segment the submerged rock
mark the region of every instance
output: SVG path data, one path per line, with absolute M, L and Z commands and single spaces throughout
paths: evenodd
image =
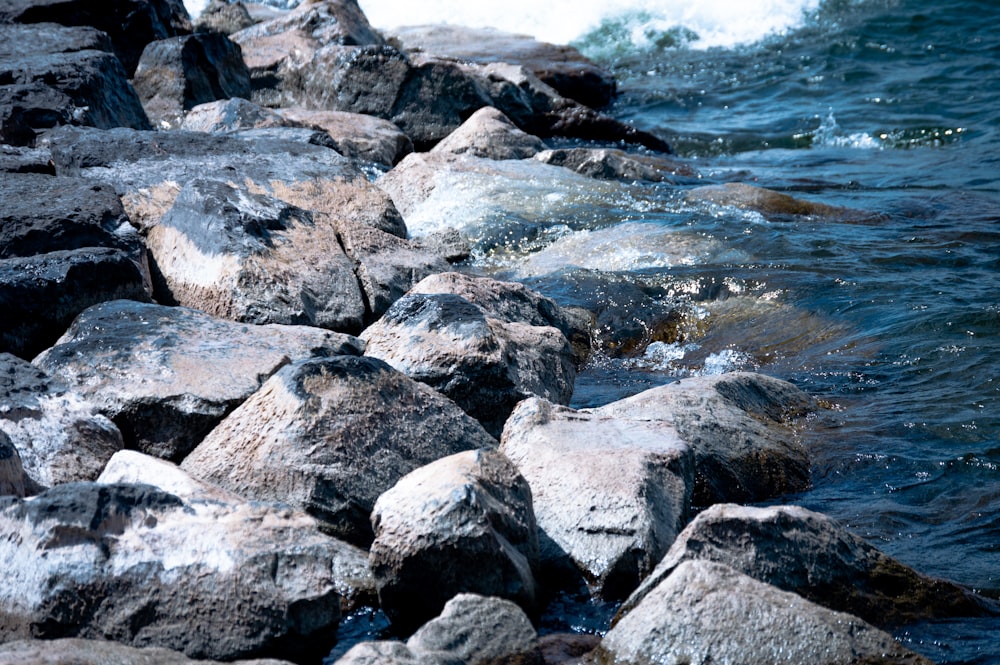
M 782 216 L 814 216 L 848 220 L 859 220 L 873 217 L 871 214 L 852 209 L 803 200 L 775 191 L 742 183 L 727 183 L 723 185 L 715 185 L 696 188 L 687 192 L 686 196 L 689 201 L 707 202 L 725 206 L 730 206 L 757 211 L 767 217 Z
M 671 183 L 678 179 L 697 177 L 697 172 L 687 164 L 666 158 L 661 155 L 630 153 L 617 149 L 566 148 L 566 149 L 545 150 L 536 154 L 534 158 L 545 163 L 565 167 L 587 176 L 599 179 L 615 179 L 629 181 L 667 182 Z

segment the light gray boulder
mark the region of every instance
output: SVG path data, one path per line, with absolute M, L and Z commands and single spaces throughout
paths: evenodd
M 793 593 L 833 610 L 850 613 L 883 628 L 929 620 L 961 616 L 990 616 L 1000 614 L 1000 604 L 978 596 L 957 584 L 924 576 L 883 553 L 826 516 L 797 506 L 781 506 L 758 508 L 727 504 L 717 504 L 701 512 L 684 530 L 653 573 L 622 606 L 619 613 L 626 614 L 685 560 L 706 560 L 724 564 L 760 581 Z
M 379 358 L 413 378 L 429 385 L 454 401 L 498 439 L 511 410 L 521 400 L 535 394 L 565 405 L 570 400 L 576 373 L 572 351 L 564 335 L 557 328 L 502 321 L 489 317 L 482 309 L 459 296 L 450 294 L 409 294 L 397 301 L 382 317 L 361 334 L 366 343 L 366 355 Z
M 498 452 L 484 449 L 455 454 L 411 471 L 378 498 L 371 515 L 375 538 L 370 550 L 370 566 L 376 580 L 381 607 L 399 631 L 407 632 L 436 616 L 457 593 L 472 593 L 509 599 L 531 612 L 538 610 L 539 593 L 533 572 L 538 560 L 538 539 L 529 486 L 513 464 Z
M 127 446 L 158 457 L 179 462 L 223 418 L 258 389 L 265 380 L 288 362 L 309 357 L 362 352 L 362 343 L 354 337 L 306 326 L 253 326 L 216 319 L 195 310 L 118 300 L 100 304 L 84 311 L 57 344 L 35 359 L 34 364 L 62 381 L 117 425 Z
M 289 107 L 276 110 L 288 121 L 323 129 L 331 136 L 338 152 L 350 158 L 373 163 L 384 169 L 389 169 L 414 150 L 412 142 L 393 122 L 370 115 L 338 111 L 308 109 L 301 107 Z
M 124 447 L 121 433 L 113 423 L 77 393 L 70 390 L 66 384 L 26 361 L 8 354 L 0 355 L 0 433 L 5 433 L 18 452 L 26 474 L 32 479 L 32 483 L 44 487 L 70 482 L 95 479 L 112 456 Z
M 4 432 L 0 429 L 0 496 L 10 496 L 23 497 L 28 493 L 32 486 L 31 480 L 25 474 L 18 451 Z
M 239 96 L 232 98 L 206 102 L 193 106 L 185 115 L 180 128 L 187 131 L 196 131 L 212 133 L 223 133 L 244 129 L 273 127 L 302 126 L 298 123 L 287 119 L 276 110 L 265 108 Z M 238 2 L 228 6 L 240 6 Z
M 480 109 L 474 113 L 454 131 L 433 147 L 432 152 L 441 152 L 457 154 L 469 154 L 473 156 L 497 160 L 508 159 L 524 159 L 534 156 L 546 147 L 540 138 L 528 134 L 516 127 L 503 112 L 488 106 Z
M 223 319 L 258 324 L 272 323 L 306 325 L 354 333 L 360 331 L 366 306 L 352 265 L 339 242 L 336 228 L 327 215 L 317 215 L 273 197 L 253 194 L 219 181 L 198 179 L 187 183 L 160 222 L 148 231 L 147 243 L 152 260 L 158 301 L 194 308 Z
M 74 638 L 62 638 L 51 640 L 19 640 L 0 645 L 0 665 L 220 665 L 219 661 L 192 660 L 180 652 L 156 647 L 138 648 L 104 640 L 90 640 Z M 234 660 L 229 665 L 292 665 L 289 661 L 269 659 Z
M 341 610 L 333 563 L 348 546 L 319 532 L 312 519 L 287 509 L 245 503 L 233 505 L 202 501 L 186 501 L 146 485 L 73 483 L 56 487 L 31 499 L 0 498 L 0 558 L 6 563 L 0 585 L 0 643 L 29 637 L 107 639 L 131 646 L 156 646 L 177 650 L 192 658 L 228 660 L 279 653 L 297 660 L 323 657 L 334 641 Z
M 360 546 L 370 544 L 372 537 L 370 514 L 376 499 L 407 473 L 423 465 L 456 452 L 498 445 L 479 425 L 446 398 L 376 359 L 341 356 L 292 363 L 275 374 L 252 396 L 216 427 L 180 466 L 190 474 L 254 500 L 283 502 L 301 508 L 321 521 L 325 530 Z
M 369 641 L 361 642 L 353 646 L 336 661 L 334 665 L 462 665 L 459 660 L 443 661 L 433 656 L 415 653 L 402 642 L 391 640 Z
M 795 422 L 817 407 L 813 399 L 790 383 L 756 373 L 734 372 L 728 374 L 693 377 L 642 392 L 636 395 L 590 411 L 598 416 L 670 423 L 694 451 L 696 473 L 693 500 L 695 506 L 706 506 L 713 503 L 758 501 L 806 489 L 809 485 L 809 456 L 796 434 Z
M 500 450 L 513 462 L 532 488 L 533 503 L 540 533 L 541 564 L 549 580 L 559 580 L 565 585 L 576 583 L 581 576 L 593 594 L 605 599 L 624 599 L 651 572 L 688 520 L 694 476 L 694 454 L 669 423 L 606 417 L 559 406 L 535 397 L 518 404 L 505 427 Z
M 687 561 L 680 565 L 607 633 L 590 660 L 599 665 L 626 665 L 710 663 L 721 665 L 773 665 L 777 663 L 821 665 L 854 665 L 860 663 L 930 665 L 930 661 L 904 648 L 888 634 L 849 614 L 829 610 L 793 594 L 762 583 L 721 564 L 705 561 Z

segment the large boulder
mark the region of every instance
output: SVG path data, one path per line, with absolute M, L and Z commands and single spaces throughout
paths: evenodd
M 36 137 L 43 130 L 65 124 L 88 125 L 104 129 L 122 126 L 148 130 L 149 122 L 120 62 L 110 50 L 106 35 L 89 28 L 69 28 L 46 23 L 31 25 L 4 25 L 5 4 L 18 4 L 20 0 L 5 0 L 0 6 L 0 142 L 17 145 L 34 145 Z M 43 7 L 50 3 L 40 2 L 38 6 Z
M 455 454 L 412 471 L 377 499 L 372 514 L 375 538 L 370 551 L 370 566 L 376 580 L 381 606 L 397 629 L 406 633 L 439 614 L 449 599 L 462 592 L 507 598 L 534 613 L 540 598 L 533 572 L 538 560 L 538 538 L 529 485 L 509 460 L 496 451 L 482 449 Z
M 270 196 L 255 195 L 217 180 L 194 180 L 185 185 L 167 214 L 148 233 L 147 241 L 155 275 L 157 299 L 161 302 L 195 308 L 225 319 L 258 324 L 274 323 L 307 325 L 349 332 L 359 332 L 365 312 L 365 303 L 352 264 L 338 240 L 337 230 L 328 216 L 314 214 Z
M 549 578 L 575 584 L 581 576 L 593 594 L 608 600 L 625 598 L 649 575 L 687 521 L 694 478 L 694 454 L 669 423 L 604 417 L 555 405 L 535 397 L 519 403 L 504 428 L 501 450 L 515 465 L 531 486 L 540 535 L 541 563 Z
M 290 503 L 320 519 L 327 531 L 361 546 L 369 544 L 373 538 L 370 514 L 376 499 L 407 473 L 434 460 L 464 450 L 496 446 L 496 441 L 455 405 L 436 392 L 373 358 L 332 357 L 293 363 L 279 371 L 252 396 L 215 428 L 181 465 L 186 472 L 251 499 Z
M 90 640 L 74 638 L 64 638 L 51 640 L 18 640 L 0 645 L 0 665 L 118 665 L 222 665 L 217 661 L 194 660 L 177 651 L 155 647 L 138 648 L 104 640 Z M 292 665 L 288 661 L 269 659 L 234 660 L 228 665 Z
M 346 545 L 317 531 L 314 520 L 286 509 L 245 503 L 233 505 L 204 501 L 186 501 L 146 485 L 75 483 L 57 487 L 30 499 L 0 498 L 0 558 L 6 563 L 0 585 L 0 643 L 31 637 L 108 639 L 132 646 L 157 646 L 182 651 L 189 657 L 225 660 L 275 654 L 299 660 L 322 657 L 334 642 L 341 609 L 332 565 Z
M 546 147 L 538 137 L 527 134 L 518 128 L 501 111 L 489 106 L 480 109 L 474 113 L 454 131 L 433 147 L 432 152 L 444 152 L 456 154 L 466 154 L 491 159 L 525 159 L 535 155 Z
M 0 144 L 0 173 L 9 174 L 29 173 L 49 175 L 55 175 L 53 167 L 50 162 L 50 155 L 48 150 L 4 144 Z
M 311 327 L 274 325 L 252 326 L 215 319 L 195 310 L 119 300 L 97 305 L 83 312 L 57 344 L 36 358 L 34 363 L 51 375 L 56 375 L 117 424 L 128 446 L 155 456 L 179 462 L 224 417 L 257 390 L 266 379 L 290 361 L 321 355 L 360 353 L 362 346 L 356 338 Z
M 94 480 L 101 472 L 107 462 L 124 444 L 118 428 L 106 417 L 98 413 L 95 407 L 67 388 L 63 382 L 28 362 L 9 354 L 0 354 L 0 395 L 4 395 L 0 407 L 0 432 L 5 433 L 17 450 L 25 471 L 35 484 L 45 487 L 82 480 Z
M 301 107 L 290 107 L 277 110 L 280 115 L 290 121 L 309 126 L 318 127 L 328 132 L 340 153 L 350 158 L 370 162 L 388 170 L 413 150 L 412 140 L 392 122 L 374 116 L 348 112 L 306 109 Z
M 192 107 L 185 116 L 180 128 L 187 131 L 196 131 L 214 133 L 225 133 L 244 129 L 288 126 L 297 127 L 302 124 L 291 120 L 287 120 L 275 110 L 262 107 L 246 99 L 235 97 L 234 98 L 205 102 Z
M 415 379 L 431 386 L 454 401 L 498 438 L 510 413 L 519 401 L 534 394 L 565 405 L 571 398 L 576 371 L 570 346 L 562 332 L 552 327 L 505 321 L 489 317 L 483 309 L 459 296 L 451 294 L 409 294 L 397 301 L 381 318 L 361 333 L 366 342 L 366 355 L 379 358 Z
M 883 628 L 929 620 L 965 616 L 996 616 L 1000 610 L 1000 605 L 953 583 L 924 576 L 888 556 L 824 515 L 795 506 L 757 508 L 726 504 L 718 504 L 703 511 L 687 526 L 653 573 L 621 608 L 620 613 L 625 615 L 685 560 L 706 560 L 725 564 L 744 574 L 834 610 L 850 613 Z
M 240 47 L 219 32 L 205 32 L 159 40 L 146 45 L 133 76 L 132 82 L 149 117 L 163 127 L 177 127 L 181 122 L 185 112 L 197 105 L 222 99 L 247 98 L 251 93 L 250 73 L 243 60 Z
M 721 564 L 704 561 L 687 561 L 679 566 L 606 634 L 591 658 L 597 665 L 627 665 L 709 663 L 752 665 L 772 665 L 776 663 L 808 663 L 812 665 L 851 665 L 862 663 L 930 665 L 928 660 L 904 648 L 888 634 L 849 614 L 829 610 L 793 594 L 762 583 Z
M 25 474 L 17 449 L 4 432 L 0 429 L 0 497 L 9 496 L 24 497 L 32 488 L 31 480 Z
M 815 401 L 790 383 L 755 373 L 736 372 L 683 379 L 592 410 L 594 414 L 607 417 L 671 423 L 678 433 L 694 450 L 695 470 L 694 505 L 705 506 L 715 503 L 761 501 L 787 493 L 802 491 L 809 486 L 809 458 L 793 427 L 797 420 L 816 408 Z

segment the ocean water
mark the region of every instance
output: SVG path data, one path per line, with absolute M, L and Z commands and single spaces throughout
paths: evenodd
M 596 183 L 588 187 L 572 179 L 540 180 L 512 166 L 503 178 L 467 180 L 446 205 L 450 219 L 484 231 L 471 269 L 525 282 L 562 302 L 601 311 L 604 349 L 579 376 L 573 406 L 595 406 L 686 376 L 745 368 L 790 380 L 825 403 L 804 437 L 814 461 L 811 490 L 784 499 L 828 514 L 891 555 L 918 569 L 1000 597 L 1000 29 L 1000 3 L 995 0 L 575 0 L 571 2 L 360 0 L 376 27 L 444 22 L 499 28 L 576 46 L 617 74 L 621 94 L 608 112 L 665 138 L 700 175 L 666 183 Z M 1000 664 L 1000 620 L 972 618 L 901 627 L 895 634 L 909 647 L 941 663 Z M 745 182 L 860 212 L 843 218 L 776 217 L 688 200 L 684 193 L 694 185 Z M 600 631 L 604 614 L 569 604 L 554 611 L 556 623 Z M 620 345 L 616 333 L 637 330 L 638 343 Z M 369 619 L 353 617 L 360 635 Z

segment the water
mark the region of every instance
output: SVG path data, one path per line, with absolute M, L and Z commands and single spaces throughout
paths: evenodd
M 583 184 L 567 176 L 548 178 L 516 165 L 497 177 L 456 176 L 458 186 L 433 204 L 449 211 L 448 220 L 480 234 L 473 269 L 523 281 L 567 304 L 581 304 L 601 313 L 603 351 L 579 377 L 573 406 L 599 405 L 689 375 L 749 368 L 792 381 L 830 406 L 815 418 L 807 442 L 814 461 L 813 488 L 789 501 L 829 514 L 888 553 L 916 568 L 1000 596 L 1000 158 L 1000 3 L 995 1 L 849 0 L 686 1 L 462 2 L 410 3 L 393 0 L 362 0 L 375 26 L 443 22 L 488 25 L 575 45 L 616 72 L 622 93 L 610 113 L 666 138 L 702 175 L 673 184 Z M 1000 621 L 976 619 L 903 626 L 896 633 L 908 646 L 942 663 L 1000 663 Z M 690 201 L 683 194 L 693 185 L 743 181 L 866 213 L 843 219 L 777 217 Z M 638 330 L 638 343 L 623 344 L 616 334 Z M 565 624 L 574 625 L 573 609 L 565 609 Z

